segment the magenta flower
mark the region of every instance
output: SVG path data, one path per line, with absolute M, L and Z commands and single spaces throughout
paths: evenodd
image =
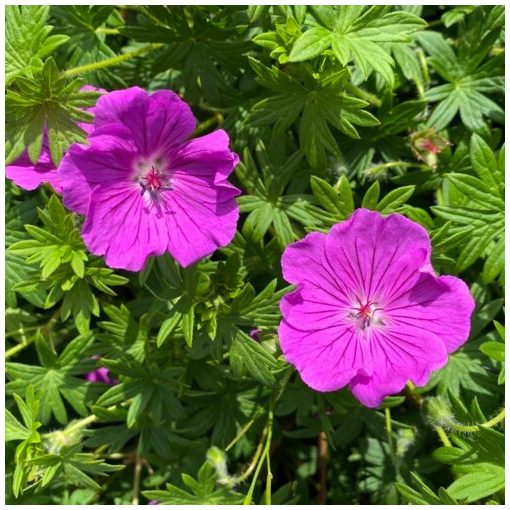
M 256 328 L 250 330 L 249 335 L 251 338 L 257 341 L 259 341 L 262 333 L 262 329 Z
M 281 299 L 283 319 L 279 327 L 280 344 L 286 359 L 296 367 L 305 383 L 317 391 L 334 391 L 348 385 L 358 400 L 368 407 L 377 407 L 386 396 L 400 392 L 409 379 L 418 386 L 426 384 L 432 371 L 443 367 L 447 362 L 447 354 L 461 346 L 468 338 L 474 302 L 465 283 L 454 276 L 435 276 L 430 261 L 431 243 L 425 228 L 398 214 L 387 216 L 361 208 L 347 221 L 334 226 L 328 234 L 310 233 L 302 240 L 288 246 L 282 257 L 283 277 L 298 288 Z
M 32 163 L 26 150 L 17 160 L 6 166 L 6 177 L 22 188 L 30 191 L 35 189 L 42 184 L 46 183 L 50 184 L 57 193 L 62 193 L 62 188 L 57 173 L 57 169 L 51 159 L 47 132 L 45 131 L 43 135 L 42 149 L 38 160 L 35 164 Z M 89 123 L 77 123 L 88 135 L 93 131 L 93 125 Z M 90 85 L 86 85 L 81 88 L 81 91 L 88 91 L 107 92 L 103 89 L 99 89 Z M 94 114 L 94 108 L 87 108 L 86 111 Z
M 108 384 L 113 385 L 118 384 L 119 381 L 117 379 L 110 377 L 109 370 L 105 367 L 100 367 L 86 374 L 85 377 L 87 381 L 92 382 Z
M 82 236 L 87 247 L 94 255 L 104 255 L 107 266 L 136 271 L 143 269 L 148 256 L 156 256 L 168 252 L 183 266 L 187 266 L 211 254 L 219 247 L 226 245 L 234 238 L 239 212 L 235 198 L 240 192 L 226 180 L 238 162 L 238 156 L 229 150 L 227 134 L 222 130 L 188 141 L 197 124 L 189 106 L 171 91 L 161 90 L 151 95 L 136 86 L 129 89 L 112 92 L 100 98 L 96 105 L 94 131 L 89 137 L 90 147 L 73 145 L 63 161 L 58 172 L 63 184 L 64 205 L 74 211 L 86 215 Z
M 57 176 L 57 169 L 51 159 L 48 142 L 47 134 L 44 132 L 41 152 L 38 160 L 34 165 L 31 161 L 26 150 L 18 159 L 6 166 L 6 177 L 22 188 L 30 191 L 35 189 L 45 183 L 49 183 L 57 193 L 61 193 L 62 189 Z

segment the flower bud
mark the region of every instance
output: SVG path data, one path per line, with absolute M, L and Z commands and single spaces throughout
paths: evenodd
M 425 400 L 425 407 L 428 421 L 434 426 L 438 426 L 443 428 L 450 429 L 452 424 L 456 421 L 449 403 L 444 398 L 438 397 L 432 397 Z
M 416 158 L 422 161 L 433 169 L 437 169 L 438 154 L 450 144 L 447 140 L 442 137 L 432 128 L 426 129 L 412 133 L 410 137 L 411 148 L 413 153 Z

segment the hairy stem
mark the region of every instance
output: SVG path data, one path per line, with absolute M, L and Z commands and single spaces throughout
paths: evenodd
M 355 95 L 359 98 L 379 108 L 382 104 L 380 99 L 374 95 L 359 88 L 349 83 L 346 83 L 345 87 L 347 91 L 348 91 Z
M 95 415 L 91 415 L 87 417 L 74 423 L 74 424 L 70 426 L 65 429 L 65 433 L 68 434 L 77 430 L 84 428 L 97 420 L 97 416 Z
M 248 478 L 258 464 L 260 458 L 264 447 L 264 442 L 266 438 L 267 432 L 267 428 L 265 428 L 262 435 L 258 445 L 254 456 L 248 467 L 240 476 L 234 477 L 229 478 L 229 484 L 236 485 L 242 482 Z
M 252 500 L 253 494 L 258 477 L 264 460 L 266 455 L 269 455 L 269 450 L 271 443 L 272 436 L 273 414 L 272 407 L 268 414 L 268 418 L 265 429 L 263 434 L 266 437 L 265 444 L 262 454 L 256 468 L 255 473 L 253 478 L 248 492 L 243 502 L 243 505 L 250 505 Z
M 472 425 L 465 425 L 452 420 L 448 421 L 447 424 L 453 431 L 470 433 L 471 432 L 477 432 L 480 427 L 485 427 L 489 428 L 493 427 L 503 421 L 505 417 L 505 409 L 502 409 L 495 417 L 483 423 L 476 424 Z
M 409 162 L 403 161 L 393 161 L 373 166 L 365 170 L 364 174 L 371 176 L 377 175 L 379 173 L 383 172 L 387 169 L 395 167 L 405 167 L 403 168 L 415 167 L 425 169 L 430 169 L 430 166 L 420 163 Z
M 135 50 L 131 51 L 124 54 L 107 59 L 101 61 L 72 68 L 64 72 L 65 76 L 71 76 L 96 70 L 118 65 L 125 61 L 136 57 L 164 46 L 160 43 L 152 43 Z

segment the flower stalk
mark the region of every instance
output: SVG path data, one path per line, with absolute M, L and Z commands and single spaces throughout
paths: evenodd
M 64 75 L 68 77 L 109 67 L 118 65 L 127 60 L 129 60 L 164 46 L 160 43 L 152 43 L 138 49 L 107 59 L 101 61 L 72 68 L 64 72 Z

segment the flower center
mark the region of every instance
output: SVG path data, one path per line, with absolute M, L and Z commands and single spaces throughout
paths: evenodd
M 148 164 L 141 161 L 138 165 L 138 172 L 135 180 L 137 181 L 141 188 L 141 194 L 143 197 L 146 191 L 153 200 L 159 200 L 161 192 L 171 190 L 172 188 L 170 178 L 162 167 L 160 159 Z
M 373 325 L 383 325 L 380 315 L 381 308 L 378 308 L 376 304 L 367 299 L 365 303 L 358 299 L 358 304 L 352 308 L 348 315 L 349 318 L 354 320 L 356 324 L 360 329 L 364 330 Z

